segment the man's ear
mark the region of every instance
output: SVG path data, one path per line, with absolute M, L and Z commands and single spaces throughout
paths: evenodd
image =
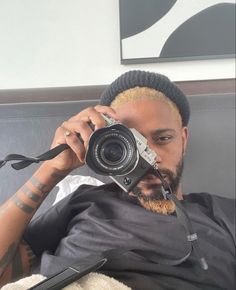
M 189 131 L 187 127 L 183 127 L 182 129 L 182 133 L 183 149 L 183 155 L 185 155 L 187 147 L 189 135 Z

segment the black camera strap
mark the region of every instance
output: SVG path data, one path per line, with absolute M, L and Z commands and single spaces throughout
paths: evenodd
M 14 170 L 19 170 L 24 168 L 27 167 L 33 163 L 39 163 L 39 162 L 48 160 L 52 159 L 62 152 L 63 151 L 69 148 L 70 147 L 66 144 L 60 144 L 54 148 L 36 157 L 30 157 L 18 154 L 10 154 L 6 156 L 3 160 L 0 160 L 0 168 L 4 166 L 7 162 L 12 161 L 20 161 L 12 164 L 11 163 L 12 168 L 16 169 Z
M 164 199 L 168 199 L 173 201 L 176 207 L 176 214 L 178 219 L 185 229 L 186 233 L 187 241 L 191 243 L 191 249 L 189 253 L 184 257 L 183 256 L 183 261 L 185 261 L 190 255 L 192 251 L 193 251 L 199 262 L 201 267 L 204 271 L 208 269 L 208 265 L 205 258 L 204 257 L 201 252 L 200 246 L 199 246 L 197 233 L 194 230 L 190 219 L 186 210 L 178 199 L 172 191 L 169 185 L 164 179 L 162 175 L 158 169 L 155 165 L 152 172 L 161 180 L 162 184 L 162 192 Z

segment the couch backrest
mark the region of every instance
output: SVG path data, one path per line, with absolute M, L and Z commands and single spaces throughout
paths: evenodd
M 185 160 L 185 166 L 183 180 L 184 193 L 205 191 L 219 195 L 233 198 L 235 195 L 235 95 L 230 94 L 212 95 L 196 95 L 188 97 L 190 102 L 191 110 L 191 118 L 189 126 L 190 130 L 190 140 L 188 149 Z M 0 104 L 0 159 L 11 153 L 15 153 L 36 156 L 48 150 L 54 134 L 55 129 L 64 121 L 84 108 L 96 104 L 99 100 L 82 100 L 78 101 L 58 102 L 49 103 L 43 102 L 15 104 Z M 0 169 L 0 203 L 15 192 L 30 176 L 38 165 L 34 165 L 19 171 L 15 171 L 9 164 Z M 85 166 L 78 171 L 73 172 L 73 174 L 92 175 L 100 179 L 105 180 L 100 176 L 98 176 Z

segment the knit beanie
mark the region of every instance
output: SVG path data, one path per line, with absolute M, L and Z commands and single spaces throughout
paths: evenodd
M 189 120 L 190 114 L 190 107 L 187 99 L 184 93 L 172 82 L 165 76 L 157 73 L 145 71 L 137 70 L 133 70 L 127 72 L 123 74 L 110 84 L 104 91 L 101 96 L 100 100 L 100 104 L 109 106 L 116 97 L 117 95 L 126 90 L 137 87 L 146 87 L 154 89 L 161 92 L 175 104 L 179 111 L 182 121 L 183 126 L 187 126 Z

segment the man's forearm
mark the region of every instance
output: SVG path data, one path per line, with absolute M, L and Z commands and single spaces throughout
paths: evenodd
M 0 230 L 0 277 L 4 272 L 8 265 L 12 260 L 14 256 L 25 229 L 35 212 L 47 195 L 58 182 L 64 178 L 67 173 L 65 172 L 59 172 L 50 167 L 46 161 L 25 184 L 9 199 L 0 207 L 0 221 L 1 225 Z

